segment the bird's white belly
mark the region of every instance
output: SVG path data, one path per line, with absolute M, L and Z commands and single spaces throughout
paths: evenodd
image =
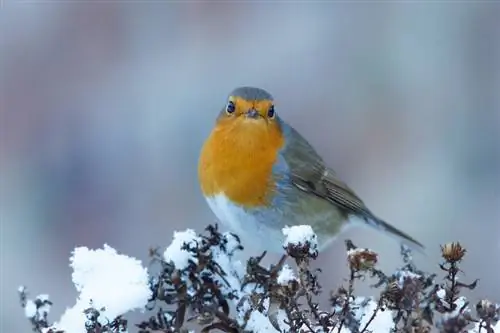
M 206 198 L 208 204 L 220 222 L 240 237 L 242 244 L 245 248 L 255 248 L 261 250 L 266 250 L 278 253 L 285 253 L 282 245 L 284 238 L 281 228 L 271 227 L 263 221 L 259 220 L 256 214 L 251 213 L 229 201 L 224 194 L 219 194 L 215 196 Z

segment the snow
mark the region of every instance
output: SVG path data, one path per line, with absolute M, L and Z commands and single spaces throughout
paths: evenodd
M 375 317 L 368 327 L 369 330 L 375 333 L 378 332 L 390 332 L 394 325 L 391 311 L 378 311 Z M 363 310 L 362 309 L 363 314 L 361 320 L 361 328 L 365 327 L 371 317 L 377 306 L 376 302 L 371 299 Z
M 468 332 L 473 333 L 482 333 L 480 332 L 486 333 L 486 329 L 483 327 L 480 331 L 480 323 L 476 323 L 473 329 Z M 500 319 L 499 321 L 495 323 L 495 322 L 492 323 L 493 331 L 494 332 L 500 332 Z M 500 304 L 495 304 L 495 309 L 498 311 L 500 308 Z M 492 305 L 494 304 L 489 304 Z
M 223 236 L 227 241 L 227 247 L 226 249 L 227 253 L 221 249 L 220 247 L 212 246 L 211 250 L 212 256 L 214 260 L 222 269 L 227 275 L 224 277 L 225 281 L 222 278 L 216 276 L 215 279 L 219 281 L 223 287 L 224 292 L 228 293 L 234 291 L 241 291 L 241 281 L 243 280 L 245 273 L 245 267 L 241 261 L 235 259 L 232 255 L 227 255 L 232 253 L 238 244 L 235 238 L 232 234 L 228 233 L 224 233 Z M 230 284 L 227 287 L 226 281 Z
M 354 249 L 349 249 L 347 252 L 347 256 L 351 256 L 365 252 L 365 249 L 363 248 L 352 248 Z
M 173 239 L 172 243 L 166 249 L 164 253 L 164 259 L 168 262 L 173 262 L 176 269 L 182 270 L 188 267 L 190 261 L 197 263 L 195 258 L 192 253 L 182 248 L 185 243 L 190 247 L 195 247 L 197 243 L 201 241 L 200 237 L 192 229 L 188 229 L 184 231 L 178 231 L 174 232 Z
M 289 266 L 285 264 L 282 268 L 278 275 L 277 280 L 278 283 L 282 285 L 287 285 L 289 282 L 297 279 L 294 272 Z
M 309 242 L 312 251 L 317 250 L 318 245 L 317 241 L 317 237 L 310 225 L 299 225 L 290 227 L 286 226 L 281 230 L 285 237 L 285 240 L 282 246 L 286 247 L 290 244 L 297 246 L 301 246 L 305 245 Z
M 228 253 L 232 254 L 240 245 L 238 242 L 237 238 L 232 234 L 230 233 L 224 233 L 224 236 L 227 242 L 226 247 Z
M 53 324 L 53 329 L 62 330 L 66 333 L 84 333 L 86 332 L 85 328 L 86 316 L 83 311 L 90 306 L 85 304 L 79 300 L 77 300 L 77 303 L 71 308 L 66 309 L 59 321 Z
M 246 266 L 232 254 L 239 245 L 236 238 L 229 232 L 221 234 L 226 242 L 225 248 L 217 245 L 211 246 L 210 251 L 213 259 L 226 274 L 223 278 L 205 269 L 199 274 L 209 274 L 212 278 L 220 283 L 222 293 L 226 295 L 233 293 L 238 296 L 237 299 L 232 300 L 233 306 L 238 306 L 237 320 L 242 326 L 245 322 L 245 315 L 249 313 L 249 319 L 246 324 L 246 329 L 264 333 L 273 333 L 278 332 L 273 326 L 266 314 L 253 309 L 247 296 L 252 292 L 259 292 L 263 288 L 256 288 L 256 284 L 248 284 L 242 289 L 242 285 L 246 272 Z M 186 242 L 195 247 L 197 242 L 202 240 L 191 230 L 189 229 L 183 232 L 175 232 L 173 241 L 166 250 L 164 256 L 166 260 L 174 262 L 177 269 L 187 268 L 189 260 L 196 261 L 191 253 L 181 249 L 184 243 Z M 267 299 L 264 303 L 267 312 L 268 301 Z M 290 278 L 290 273 L 283 273 L 288 275 Z
M 25 316 L 29 318 L 33 318 L 37 314 L 37 310 L 36 305 L 32 300 L 27 300 L 26 304 L 24 308 L 25 312 Z
M 67 309 L 58 322 L 54 324 L 54 328 L 63 330 L 67 333 L 85 333 L 85 323 L 87 319 L 84 310 L 92 306 L 101 313 L 99 320 L 104 324 L 129 311 L 136 309 L 143 309 L 151 295 L 149 287 L 147 270 L 143 268 L 140 260 L 120 254 L 113 248 L 105 244 L 103 249 L 91 250 L 85 247 L 79 247 L 75 249 L 70 259 L 73 270 L 72 279 L 79 294 L 75 305 L 71 308 Z
M 361 329 L 365 327 L 377 307 L 377 303 L 374 300 L 363 297 L 357 297 L 354 303 L 360 307 L 355 314 L 355 318 L 359 320 Z M 379 310 L 375 317 L 367 328 L 368 331 L 375 333 L 384 333 L 391 332 L 391 330 L 394 326 L 393 319 L 391 311 L 381 311 Z M 347 327 L 343 327 L 340 333 L 353 333 Z M 338 332 L 337 328 L 332 332 Z
M 247 323 L 246 330 L 254 332 L 265 333 L 280 333 L 273 326 L 268 318 L 262 313 L 256 310 L 252 311 L 249 319 Z
M 442 288 L 440 289 L 436 292 L 437 297 L 441 299 L 444 299 L 446 296 L 446 290 Z
M 39 320 L 44 318 L 44 316 L 50 312 L 51 305 L 50 303 L 46 303 L 49 299 L 49 295 L 45 294 L 40 294 L 42 295 L 37 296 L 35 300 L 27 299 L 24 308 L 25 316 L 29 318 L 34 318 L 35 320 Z M 27 292 L 26 287 L 22 286 L 18 288 L 18 293 L 23 293 L 26 298 Z M 37 302 L 41 302 L 40 303 L 37 309 Z
M 413 279 L 417 279 L 421 278 L 421 276 L 412 272 L 404 270 L 399 270 L 396 272 L 396 276 L 398 280 L 397 282 L 399 287 L 402 288 L 403 288 L 404 284 L 404 282 L 406 279 L 407 278 Z
M 206 268 L 198 273 L 208 275 L 220 284 L 222 294 L 227 295 L 232 292 L 239 297 L 232 301 L 234 306 L 238 306 L 238 302 L 252 291 L 256 290 L 254 284 L 248 284 L 242 289 L 242 284 L 246 271 L 246 266 L 240 261 L 233 254 L 239 244 L 236 238 L 230 233 L 226 232 L 221 235 L 225 241 L 225 246 L 215 245 L 211 246 L 209 251 L 213 259 L 226 274 L 222 277 L 210 271 Z M 191 229 L 174 232 L 173 241 L 166 249 L 164 253 L 164 259 L 168 262 L 172 262 L 176 268 L 182 271 L 186 269 L 191 261 L 195 263 L 198 261 L 192 253 L 183 249 L 185 243 L 190 247 L 195 248 L 203 240 Z M 277 332 L 275 330 L 265 315 L 257 311 L 250 312 L 250 319 L 247 324 L 247 328 L 253 327 L 259 332 Z M 246 300 L 239 304 L 237 319 L 240 324 L 244 324 L 244 317 L 247 312 L 251 310 L 250 301 Z M 189 279 L 185 276 L 180 276 L 188 282 L 188 294 L 194 294 L 194 290 L 190 288 Z
M 135 309 L 144 309 L 151 294 L 148 282 L 148 273 L 139 260 L 120 254 L 116 250 L 105 244 L 102 249 L 92 250 L 85 247 L 76 248 L 70 259 L 73 270 L 72 278 L 79 295 L 74 306 L 66 310 L 60 319 L 52 328 L 63 330 L 67 333 L 85 333 L 85 323 L 89 320 L 84 311 L 90 307 L 97 309 L 101 314 L 97 321 L 104 325 L 118 316 Z M 278 332 L 272 324 L 269 316 L 272 315 L 273 321 L 286 331 L 285 314 L 282 309 L 269 310 L 269 299 L 264 300 L 264 310 L 261 312 L 253 308 L 248 294 L 262 292 L 261 287 L 257 288 L 254 284 L 248 284 L 242 289 L 242 284 L 246 271 L 245 265 L 232 254 L 239 244 L 231 233 L 224 233 L 225 246 L 213 245 L 209 251 L 213 258 L 226 274 L 223 278 L 205 269 L 202 273 L 207 273 L 220 283 L 223 294 L 235 293 L 238 297 L 232 301 L 234 306 L 238 305 L 237 320 L 240 324 L 244 324 L 247 317 L 245 329 L 257 332 L 270 333 Z M 196 247 L 202 240 L 192 229 L 175 233 L 172 242 L 164 252 L 164 259 L 172 263 L 180 270 L 187 268 L 190 262 L 197 262 L 192 253 L 183 249 L 185 243 L 190 247 Z M 300 246 L 309 243 L 313 250 L 317 244 L 316 237 L 310 226 L 297 226 L 282 229 L 287 239 L 286 243 Z M 369 327 L 377 333 L 379 327 L 385 330 L 387 323 L 392 324 L 390 312 L 380 312 Z M 278 283 L 287 284 L 297 278 L 291 267 L 285 264 L 280 271 L 277 278 Z M 363 325 L 368 321 L 376 305 L 372 300 L 359 316 Z M 25 310 L 26 315 L 33 316 L 38 312 L 34 301 L 28 301 Z M 48 300 L 48 295 L 38 295 L 39 300 Z
M 85 310 L 92 307 L 100 312 L 99 323 L 105 324 L 119 316 L 136 309 L 144 309 L 151 295 L 147 271 L 137 259 L 120 254 L 105 243 L 103 248 L 94 250 L 83 247 L 75 248 L 70 260 L 73 271 L 72 280 L 79 294 L 74 306 L 66 310 L 59 320 L 50 328 L 63 330 L 67 333 L 86 333 L 85 324 L 88 320 Z M 246 322 L 245 330 L 266 333 L 280 332 L 272 325 L 271 320 L 280 327 L 282 331 L 287 331 L 288 327 L 285 323 L 286 314 L 274 305 L 270 307 L 268 298 L 264 300 L 262 313 L 254 308 L 250 296 L 251 293 L 262 293 L 262 287 L 257 288 L 255 284 L 242 285 L 246 272 L 246 265 L 236 258 L 234 253 L 239 245 L 236 238 L 230 233 L 224 233 L 225 246 L 213 245 L 207 253 L 212 255 L 214 260 L 226 274 L 222 277 L 206 268 L 200 273 L 208 274 L 221 285 L 221 292 L 226 296 L 231 292 L 238 297 L 232 300 L 232 305 L 237 307 L 236 319 L 241 326 Z M 203 240 L 191 229 L 174 233 L 172 242 L 165 250 L 163 255 L 165 260 L 174 264 L 176 268 L 182 271 L 189 267 L 191 262 L 197 263 L 193 253 L 182 249 L 186 243 L 190 248 L 195 248 Z M 282 228 L 282 232 L 286 237 L 284 245 L 302 246 L 309 243 L 313 252 L 317 247 L 317 238 L 311 227 L 307 225 Z M 364 328 L 377 307 L 377 302 L 371 298 L 357 297 L 354 302 L 355 316 L 360 322 L 360 328 Z M 393 313 L 389 311 L 379 311 L 368 327 L 369 331 L 376 333 L 389 332 L 393 326 Z M 25 314 L 28 318 L 40 317 L 51 309 L 49 304 L 36 308 L 36 301 L 26 299 Z M 291 281 L 297 280 L 296 272 L 285 263 L 277 275 L 277 282 L 282 285 L 286 285 Z M 444 319 L 456 316 L 465 303 L 465 297 L 461 297 L 456 301 L 457 309 L 452 313 L 443 315 Z M 416 278 L 421 276 L 407 271 L 398 271 L 397 276 L 398 283 L 402 284 L 405 277 Z M 43 303 L 49 300 L 49 295 L 41 294 L 35 298 Z M 447 295 L 445 289 L 438 289 L 437 296 L 442 299 Z M 351 255 L 368 250 L 360 248 L 349 251 Z M 469 332 L 478 333 L 480 327 L 476 324 Z M 352 333 L 347 327 L 343 327 L 340 333 Z M 500 323 L 496 323 L 494 330 L 500 332 Z M 26 292 L 25 287 L 19 287 L 19 292 Z M 187 294 L 194 292 L 192 288 Z M 322 330 L 317 326 L 318 332 Z
M 451 311 L 453 312 L 443 314 L 443 317 L 449 318 L 458 316 L 460 313 L 460 311 L 463 311 L 463 313 L 470 312 L 470 310 L 467 306 L 464 310 L 463 308 L 464 306 L 467 302 L 466 298 L 463 296 L 459 296 L 455 302 L 454 302 L 456 306 L 454 311 Z
M 245 297 L 253 291 L 258 291 L 261 289 L 256 288 L 255 284 L 248 284 L 242 289 L 242 283 L 246 272 L 246 268 L 244 264 L 233 256 L 233 252 L 239 244 L 236 239 L 231 233 L 224 233 L 223 236 L 227 242 L 225 252 L 221 247 L 215 246 L 210 247 L 213 259 L 222 269 L 226 274 L 223 279 L 217 276 L 212 277 L 221 284 L 223 293 L 226 295 L 231 292 L 239 296 L 232 301 L 233 305 L 237 306 L 241 299 L 245 299 Z M 256 310 L 252 310 L 251 305 L 249 300 L 245 300 L 240 306 L 237 315 L 237 319 L 240 325 L 244 324 L 244 317 L 247 312 L 251 310 L 250 315 L 246 328 L 258 332 L 277 332 L 272 325 L 267 317 L 262 313 Z
M 250 313 L 249 318 L 245 327 L 245 331 L 257 332 L 261 333 L 280 333 L 273 325 L 270 318 L 272 314 L 275 319 L 275 323 L 280 327 L 282 332 L 287 332 L 289 328 L 285 322 L 286 318 L 286 314 L 283 310 L 279 310 L 271 311 L 273 313 L 268 313 L 270 305 L 269 298 L 266 298 L 262 304 L 264 308 L 264 312 L 263 313 L 253 309 Z M 244 309 L 245 311 L 240 312 L 241 319 L 243 319 L 243 315 L 249 310 L 251 309 L 250 305 L 247 303 Z
M 472 329 L 468 331 L 470 332 L 468 333 L 486 333 L 486 331 L 484 328 L 484 326 L 480 331 L 479 327 L 479 323 L 476 323 Z M 500 321 L 495 324 L 497 325 L 493 325 L 493 332 L 500 332 Z
M 454 310 L 453 311 L 444 313 L 440 319 L 435 325 L 439 327 L 437 328 L 441 328 L 445 322 L 454 318 L 455 318 L 461 314 L 461 310 L 463 314 L 468 313 L 470 313 L 470 310 L 468 306 L 464 308 L 464 304 L 465 305 L 467 301 L 465 297 L 461 296 L 457 298 L 457 299 L 454 303 L 456 306 Z

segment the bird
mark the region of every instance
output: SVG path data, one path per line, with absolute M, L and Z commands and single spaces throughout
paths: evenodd
M 316 150 L 301 134 L 278 115 L 273 95 L 264 89 L 250 86 L 240 86 L 230 92 L 217 116 L 212 130 L 202 145 L 198 162 L 198 178 L 202 194 L 216 218 L 221 224 L 239 236 L 243 244 L 260 246 L 273 253 L 283 253 L 283 227 L 308 224 L 317 236 L 317 248 L 319 253 L 325 249 L 351 226 L 362 225 L 371 227 L 397 239 L 401 243 L 421 252 L 426 248 L 418 241 L 375 215 L 355 192 L 325 162 Z

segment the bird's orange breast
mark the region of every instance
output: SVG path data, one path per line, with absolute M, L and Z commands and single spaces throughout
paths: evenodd
M 201 152 L 198 170 L 200 183 L 202 191 L 205 196 L 213 196 L 219 194 L 223 194 L 234 203 L 247 207 L 255 207 L 267 205 L 275 189 L 272 173 L 273 166 L 277 159 L 279 149 L 284 145 L 284 139 L 277 123 L 250 123 L 256 120 L 234 119 L 230 121 L 224 120 L 219 122 L 206 141 Z

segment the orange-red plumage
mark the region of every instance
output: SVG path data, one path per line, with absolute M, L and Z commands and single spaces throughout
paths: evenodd
M 213 196 L 222 193 L 236 204 L 248 207 L 254 207 L 267 205 L 275 187 L 272 177 L 272 169 L 277 157 L 279 149 L 284 145 L 284 139 L 279 124 L 271 119 L 250 119 L 243 117 L 227 117 L 223 116 L 218 119 L 215 127 L 203 147 L 201 152 L 198 171 L 202 191 L 205 196 Z M 271 102 L 265 101 L 259 101 L 255 102 L 238 99 L 236 103 L 236 114 L 251 107 L 264 115 Z

